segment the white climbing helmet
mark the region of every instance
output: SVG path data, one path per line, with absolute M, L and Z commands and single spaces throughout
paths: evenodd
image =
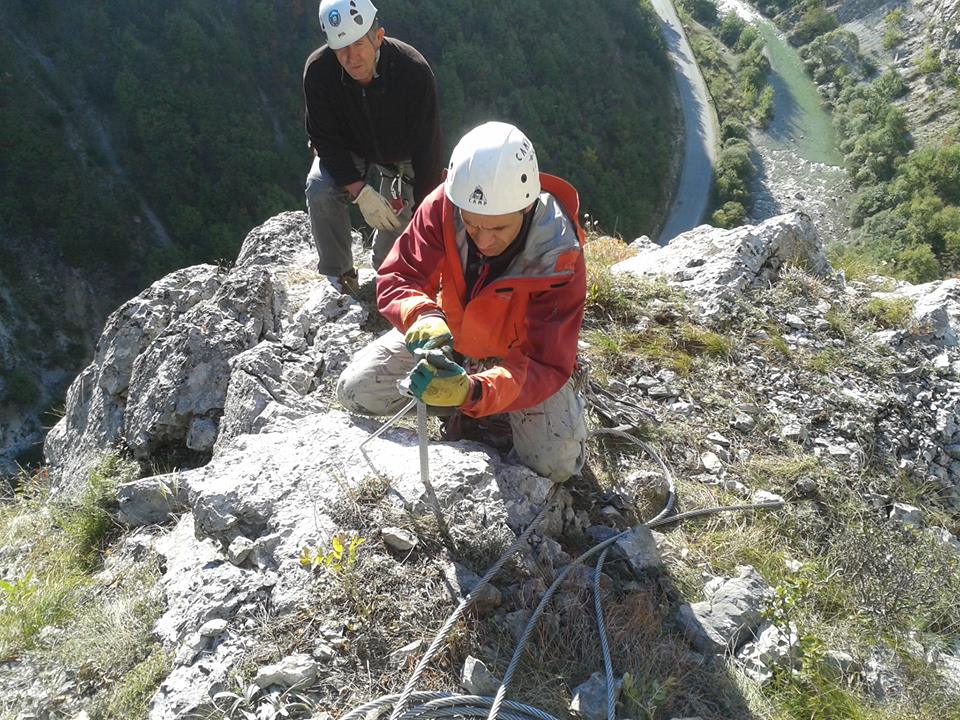
M 445 184 L 446 197 L 457 207 L 481 215 L 502 215 L 522 210 L 537 199 L 541 189 L 538 164 L 533 145 L 523 132 L 511 124 L 500 122 L 488 122 L 473 129 L 461 138 L 452 153 Z
M 326 35 L 328 47 L 335 50 L 341 49 L 360 39 L 370 30 L 377 15 L 377 9 L 370 0 L 322 0 L 319 7 L 319 16 L 321 28 Z

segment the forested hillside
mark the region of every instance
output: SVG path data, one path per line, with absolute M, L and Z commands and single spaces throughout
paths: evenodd
M 321 42 L 314 1 L 256 0 L 211 3 L 205 0 L 111 0 L 65 4 L 46 0 L 14 0 L 3 14 L 1 133 L 9 161 L 0 168 L 3 229 L 52 241 L 70 264 L 93 267 L 136 265 L 141 284 L 176 266 L 232 256 L 248 228 L 279 210 L 302 207 L 302 181 L 309 162 L 303 131 L 299 80 L 305 55 Z M 537 143 L 544 168 L 570 177 L 580 188 L 586 210 L 626 236 L 651 230 L 664 199 L 670 119 L 665 63 L 651 14 L 634 0 L 605 1 L 585 15 L 573 1 L 497 0 L 491 2 L 383 0 L 378 4 L 388 33 L 411 41 L 427 55 L 438 75 L 447 147 L 472 124 L 493 117 L 517 122 Z M 157 222 L 147 223 L 141 200 L 156 213 Z M 161 224 L 173 243 L 163 243 Z
M 835 249 L 834 262 L 852 276 L 879 272 L 913 282 L 925 282 L 958 274 L 960 265 L 960 126 L 957 122 L 960 57 L 946 30 L 955 26 L 955 3 L 905 5 L 902 9 L 882 3 L 828 2 L 822 0 L 763 0 L 756 4 L 776 21 L 800 49 L 806 69 L 832 110 L 846 169 L 856 191 L 850 202 L 850 221 L 854 228 L 844 247 Z

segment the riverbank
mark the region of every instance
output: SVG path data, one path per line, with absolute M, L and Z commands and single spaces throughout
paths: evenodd
M 813 219 L 823 241 L 828 244 L 845 240 L 850 231 L 847 204 L 853 189 L 842 166 L 842 157 L 837 149 L 831 115 L 823 106 L 815 86 L 803 71 L 799 56 L 775 27 L 754 8 L 741 0 L 722 0 L 717 5 L 721 14 L 732 12 L 758 29 L 766 43 L 766 53 L 771 65 L 770 83 L 774 91 L 774 114 L 766 129 L 751 131 L 756 172 L 750 187 L 753 204 L 748 214 L 748 222 L 758 222 L 792 210 L 802 210 Z

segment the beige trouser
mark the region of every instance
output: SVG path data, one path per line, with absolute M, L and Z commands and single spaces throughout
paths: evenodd
M 574 388 L 571 379 L 560 390 L 536 406 L 507 413 L 512 431 L 515 452 L 519 460 L 542 476 L 561 482 L 580 472 L 584 464 L 586 432 L 583 401 Z M 339 400 L 348 411 L 369 415 L 390 415 L 400 410 L 409 400 L 398 392 L 396 383 L 409 373 L 415 362 L 405 347 L 402 333 L 392 329 L 358 352 L 339 378 L 337 389 Z M 434 414 L 444 415 L 445 408 L 430 408 Z

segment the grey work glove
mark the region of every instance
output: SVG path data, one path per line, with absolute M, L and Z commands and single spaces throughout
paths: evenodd
M 369 184 L 365 184 L 353 202 L 358 205 L 365 220 L 370 226 L 376 229 L 397 232 L 403 227 L 401 221 L 388 201 Z

